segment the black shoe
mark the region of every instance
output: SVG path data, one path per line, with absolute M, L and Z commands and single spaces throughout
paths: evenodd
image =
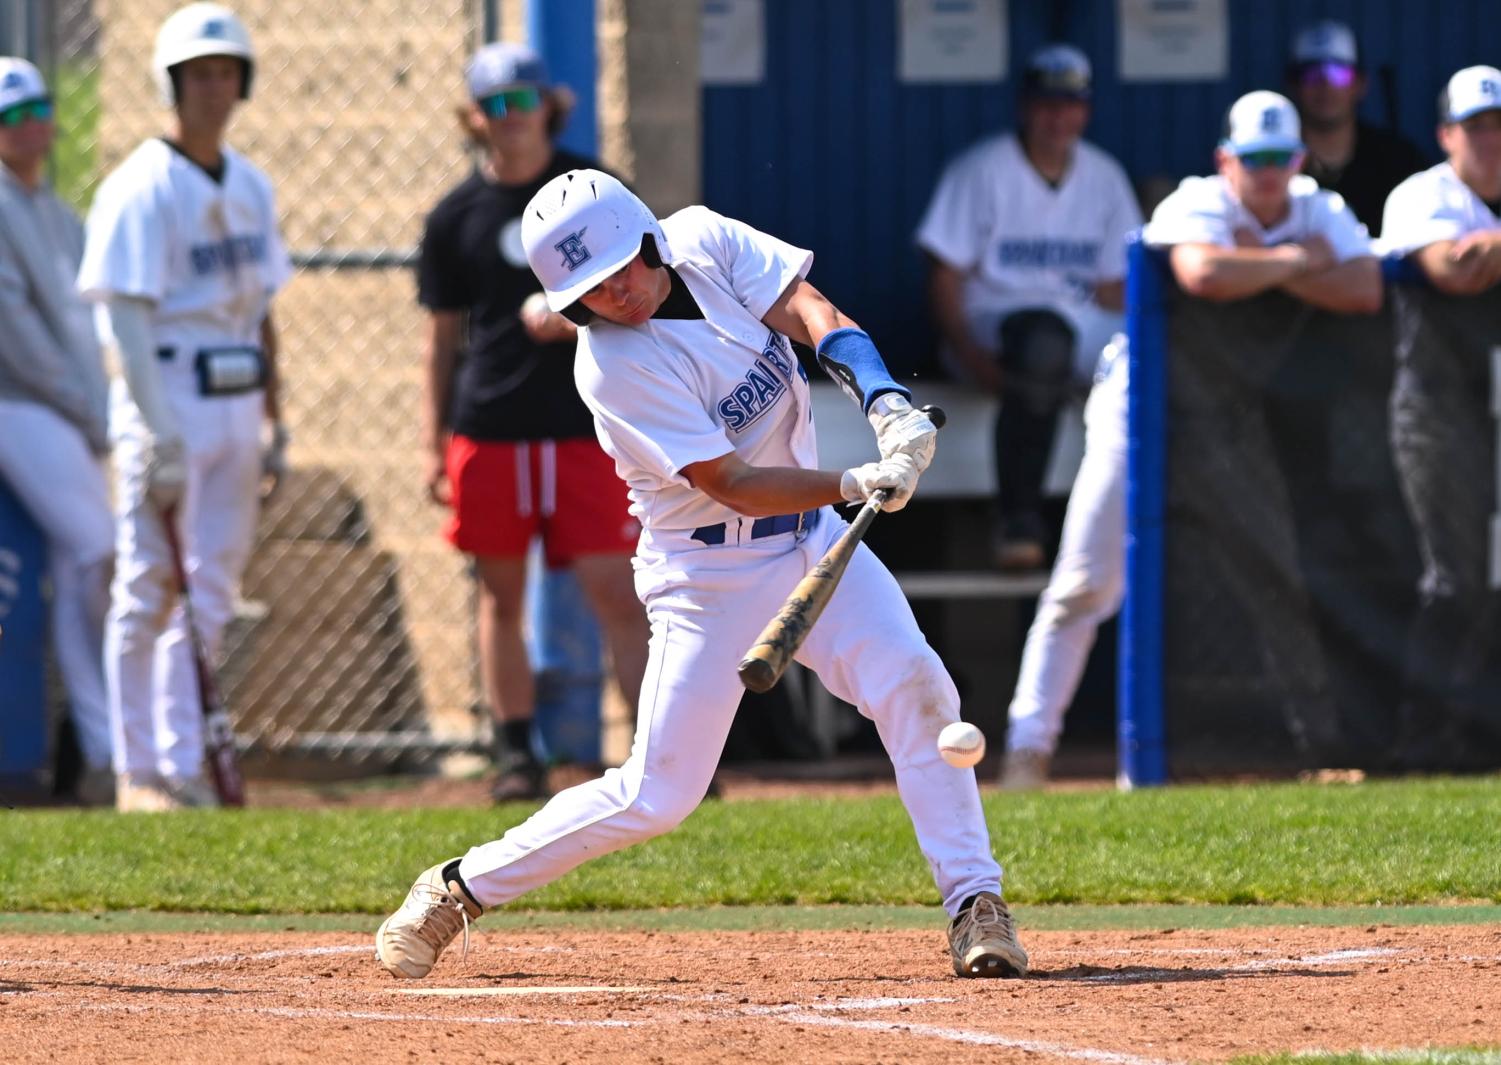
M 530 757 L 517 756 L 502 761 L 498 767 L 497 775 L 491 787 L 491 800 L 498 803 L 549 798 L 546 782 L 546 772 L 540 764 Z

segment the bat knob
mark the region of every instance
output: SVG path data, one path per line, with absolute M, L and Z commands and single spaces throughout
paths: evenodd
M 778 675 L 770 663 L 760 657 L 748 656 L 740 662 L 737 671 L 743 685 L 746 689 L 759 694 L 767 692 L 777 683 Z
M 939 406 L 932 404 L 927 404 L 918 409 L 925 414 L 936 428 L 941 429 L 945 426 L 947 418 L 945 413 Z

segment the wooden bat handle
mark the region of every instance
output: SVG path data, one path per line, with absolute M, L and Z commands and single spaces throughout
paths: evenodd
M 887 489 L 877 489 L 865 503 L 849 527 L 800 582 L 739 663 L 737 671 L 742 683 L 749 691 L 766 693 L 778 682 L 830 599 L 853 554 L 889 495 Z M 947 420 L 941 408 L 929 405 L 921 408 L 935 426 L 941 428 Z

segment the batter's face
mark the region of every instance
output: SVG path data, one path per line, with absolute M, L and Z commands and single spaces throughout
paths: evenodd
M 1492 199 L 1496 190 L 1501 189 L 1501 111 L 1491 110 L 1478 113 L 1457 123 L 1449 123 L 1439 128 L 1439 141 L 1455 170 L 1466 183 Z
M 27 101 L 13 109 L 7 117 L 14 124 L 0 124 L 0 159 L 12 172 L 21 173 L 33 169 L 45 161 L 54 139 L 55 127 L 52 117 L 37 117 L 36 112 L 46 109 L 46 101 Z
M 221 130 L 227 126 L 231 113 L 240 100 L 246 66 L 240 58 L 229 56 L 204 56 L 188 60 L 175 67 L 176 107 L 184 131 Z
M 1228 150 L 1221 148 L 1216 154 L 1219 171 L 1224 176 L 1236 198 L 1263 224 L 1279 220 L 1286 211 L 1289 203 L 1289 181 L 1301 168 L 1302 156 L 1288 153 L 1286 157 L 1286 165 L 1250 165 Z
M 636 326 L 643 324 L 655 314 L 670 293 L 671 283 L 667 269 L 648 267 L 639 252 L 628 264 L 610 275 L 579 298 L 583 306 L 598 316 L 619 325 Z
M 1027 145 L 1034 150 L 1049 154 L 1069 153 L 1082 136 L 1089 119 L 1089 105 L 1086 101 L 1063 98 L 1036 97 L 1028 100 L 1023 106 L 1022 117 L 1023 132 Z

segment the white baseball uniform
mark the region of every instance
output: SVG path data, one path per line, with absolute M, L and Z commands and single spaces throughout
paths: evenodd
M 1124 342 L 1107 349 L 1100 383 L 1095 386 L 1086 409 L 1086 452 L 1067 508 L 1058 557 L 1026 640 L 1016 689 L 1009 710 L 1008 750 L 1035 750 L 1051 754 L 1056 748 L 1065 713 L 1076 692 L 1099 626 L 1119 609 L 1124 589 L 1127 453 L 1127 403 L 1129 380 Z M 1248 229 L 1266 246 L 1324 236 L 1339 261 L 1372 254 L 1367 232 L 1338 195 L 1320 189 L 1311 178 L 1298 174 L 1289 181 L 1290 207 L 1286 219 L 1264 228 L 1234 196 L 1222 176 L 1189 177 L 1158 206 L 1142 236 L 1153 246 L 1196 243 L 1235 247 L 1235 230 Z
M 575 377 L 604 447 L 615 460 L 643 529 L 635 562 L 637 591 L 647 608 L 652 635 L 633 751 L 624 766 L 558 795 L 525 823 L 464 855 L 458 871 L 474 898 L 487 908 L 513 899 L 589 859 L 668 830 L 693 811 L 706 792 L 742 694 L 736 664 L 791 590 L 846 527 L 832 508 L 774 518 L 746 519 L 692 487 L 681 473 L 686 466 L 735 452 L 749 464 L 815 468 L 817 453 L 808 384 L 786 337 L 761 322 L 776 298 L 811 266 L 812 255 L 698 206 L 664 219 L 663 259 L 676 273 L 703 317 L 655 317 L 637 328 L 598 322 L 580 331 Z M 1000 869 L 993 858 L 973 771 L 948 766 L 938 755 L 935 737 L 960 714 L 957 690 L 919 630 L 894 578 L 863 545 L 798 656 L 837 695 L 874 720 L 895 767 L 898 787 L 950 915 L 976 891 L 999 891 Z
M 265 175 L 241 155 L 225 147 L 223 172 L 217 179 L 162 139 L 143 142 L 102 184 L 90 212 L 78 288 L 93 300 L 127 296 L 154 304 L 153 334 L 164 391 L 181 429 L 187 454 L 187 481 L 179 512 L 179 527 L 199 628 L 212 655 L 231 616 L 233 594 L 251 550 L 257 512 L 264 396 L 259 380 L 261 329 L 272 296 L 290 277 L 291 265 L 278 231 L 272 189 Z M 118 772 L 186 778 L 200 776 L 203 752 L 202 717 L 182 611 L 175 603 L 171 564 L 159 515 L 146 494 L 148 429 L 123 380 L 113 382 L 111 417 L 117 468 L 117 570 L 106 637 L 106 662 Z
M 52 639 L 84 761 L 90 769 L 105 769 L 110 763 L 110 730 L 101 660 L 102 634 L 113 545 L 107 482 L 102 461 L 96 453 L 104 444 L 104 375 L 87 308 L 71 286 L 83 246 L 82 229 L 75 215 L 45 186 L 29 190 L 0 163 L 0 393 L 0 473 L 47 537 L 52 592 L 50 610 Z
M 1383 226 L 1379 246 L 1384 253 L 1404 255 L 1436 242 L 1457 240 L 1471 232 L 1501 228 L 1501 220 L 1473 189 L 1464 183 L 1449 162 L 1445 161 L 1406 179 L 1389 194 L 1383 214 Z
M 1077 143 L 1069 170 L 1055 188 L 1029 162 L 1015 133 L 1004 133 L 972 146 L 947 165 L 917 232 L 917 245 L 948 265 L 967 274 L 963 297 L 973 338 L 986 349 L 995 350 L 1001 320 L 1024 308 L 1050 308 L 1071 324 L 1077 336 L 1075 378 L 1088 383 L 1103 345 L 1122 327 L 1122 315 L 1099 308 L 1090 297 L 1097 284 L 1125 278 L 1125 237 L 1142 224 L 1139 207 L 1126 173 L 1109 154 L 1083 140 Z

